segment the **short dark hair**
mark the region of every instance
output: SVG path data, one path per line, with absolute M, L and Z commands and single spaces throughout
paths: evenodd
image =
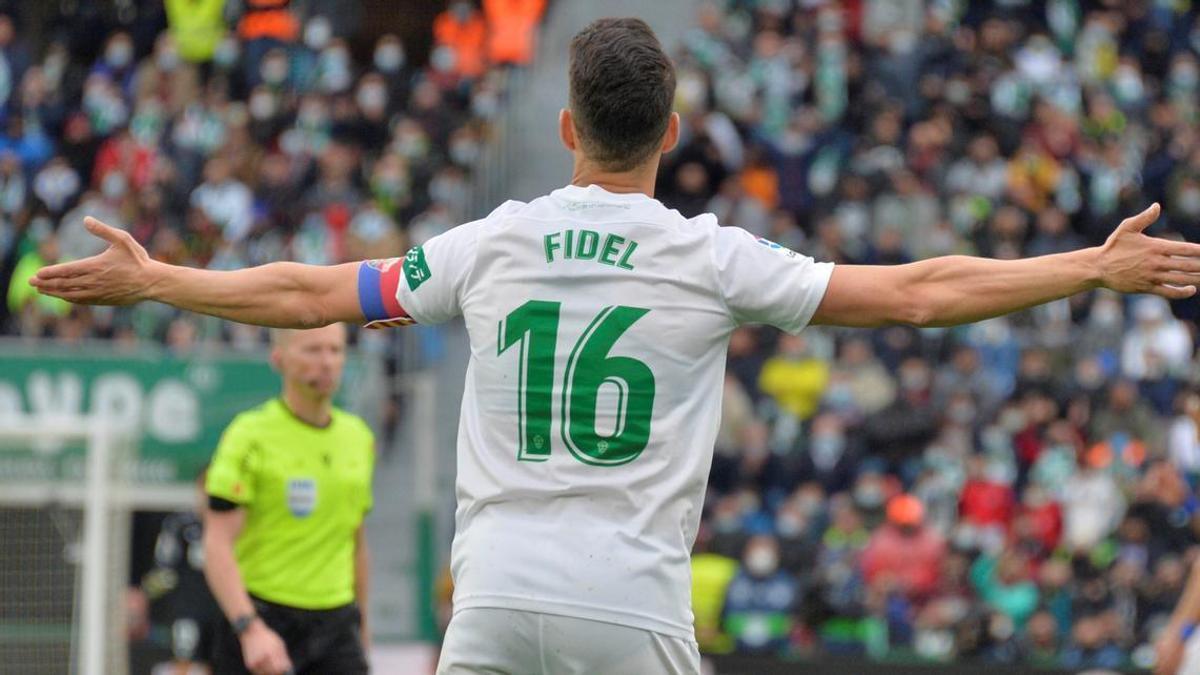
M 676 86 L 674 67 L 651 28 L 639 18 L 606 18 L 595 21 L 574 36 L 570 46 L 569 76 L 570 80 L 570 103 L 578 139 L 585 153 L 607 171 L 628 171 L 645 162 L 657 150 L 669 123 Z

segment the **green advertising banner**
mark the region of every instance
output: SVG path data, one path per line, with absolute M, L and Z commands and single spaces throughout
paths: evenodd
M 191 481 L 210 457 L 222 432 L 235 415 L 279 394 L 280 380 L 269 366 L 265 353 L 247 356 L 225 353 L 178 358 L 159 350 L 140 350 L 136 354 L 95 347 L 73 350 L 46 347 L 22 348 L 10 344 L 0 347 L 0 425 L 6 419 L 30 420 L 56 424 L 97 413 L 118 429 L 131 430 L 138 439 L 137 456 L 129 466 L 130 478 L 137 483 L 170 483 Z M 36 443 L 14 448 L 7 440 L 0 449 L 0 482 L 36 482 L 83 475 L 83 446 L 51 447 Z M 359 364 L 352 359 L 348 364 L 342 391 L 353 390 Z

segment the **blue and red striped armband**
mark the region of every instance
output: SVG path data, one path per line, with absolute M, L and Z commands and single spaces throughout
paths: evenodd
M 362 312 L 367 322 L 366 328 L 381 328 L 410 325 L 416 323 L 401 306 L 397 298 L 397 294 L 402 273 L 402 259 L 398 258 L 364 261 L 359 265 L 358 280 L 358 295 Z

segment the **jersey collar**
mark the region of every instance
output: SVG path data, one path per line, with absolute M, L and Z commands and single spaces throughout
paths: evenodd
M 285 401 L 282 396 L 278 396 L 275 400 L 278 405 L 291 417 L 296 421 L 309 428 L 319 430 L 325 430 L 330 428 L 333 423 L 333 418 L 332 413 L 329 421 L 323 425 L 314 424 L 306 420 L 295 414 Z
M 632 193 L 617 193 L 611 192 L 595 184 L 591 184 L 585 187 L 570 184 L 553 192 L 555 196 L 575 201 L 595 201 L 613 203 L 640 203 L 649 201 L 656 202 L 658 201 L 640 192 Z

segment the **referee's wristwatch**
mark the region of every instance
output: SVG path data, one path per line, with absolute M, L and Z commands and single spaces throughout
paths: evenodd
M 244 634 L 258 617 L 257 613 L 251 612 L 236 617 L 230 622 L 234 633 L 239 637 Z

